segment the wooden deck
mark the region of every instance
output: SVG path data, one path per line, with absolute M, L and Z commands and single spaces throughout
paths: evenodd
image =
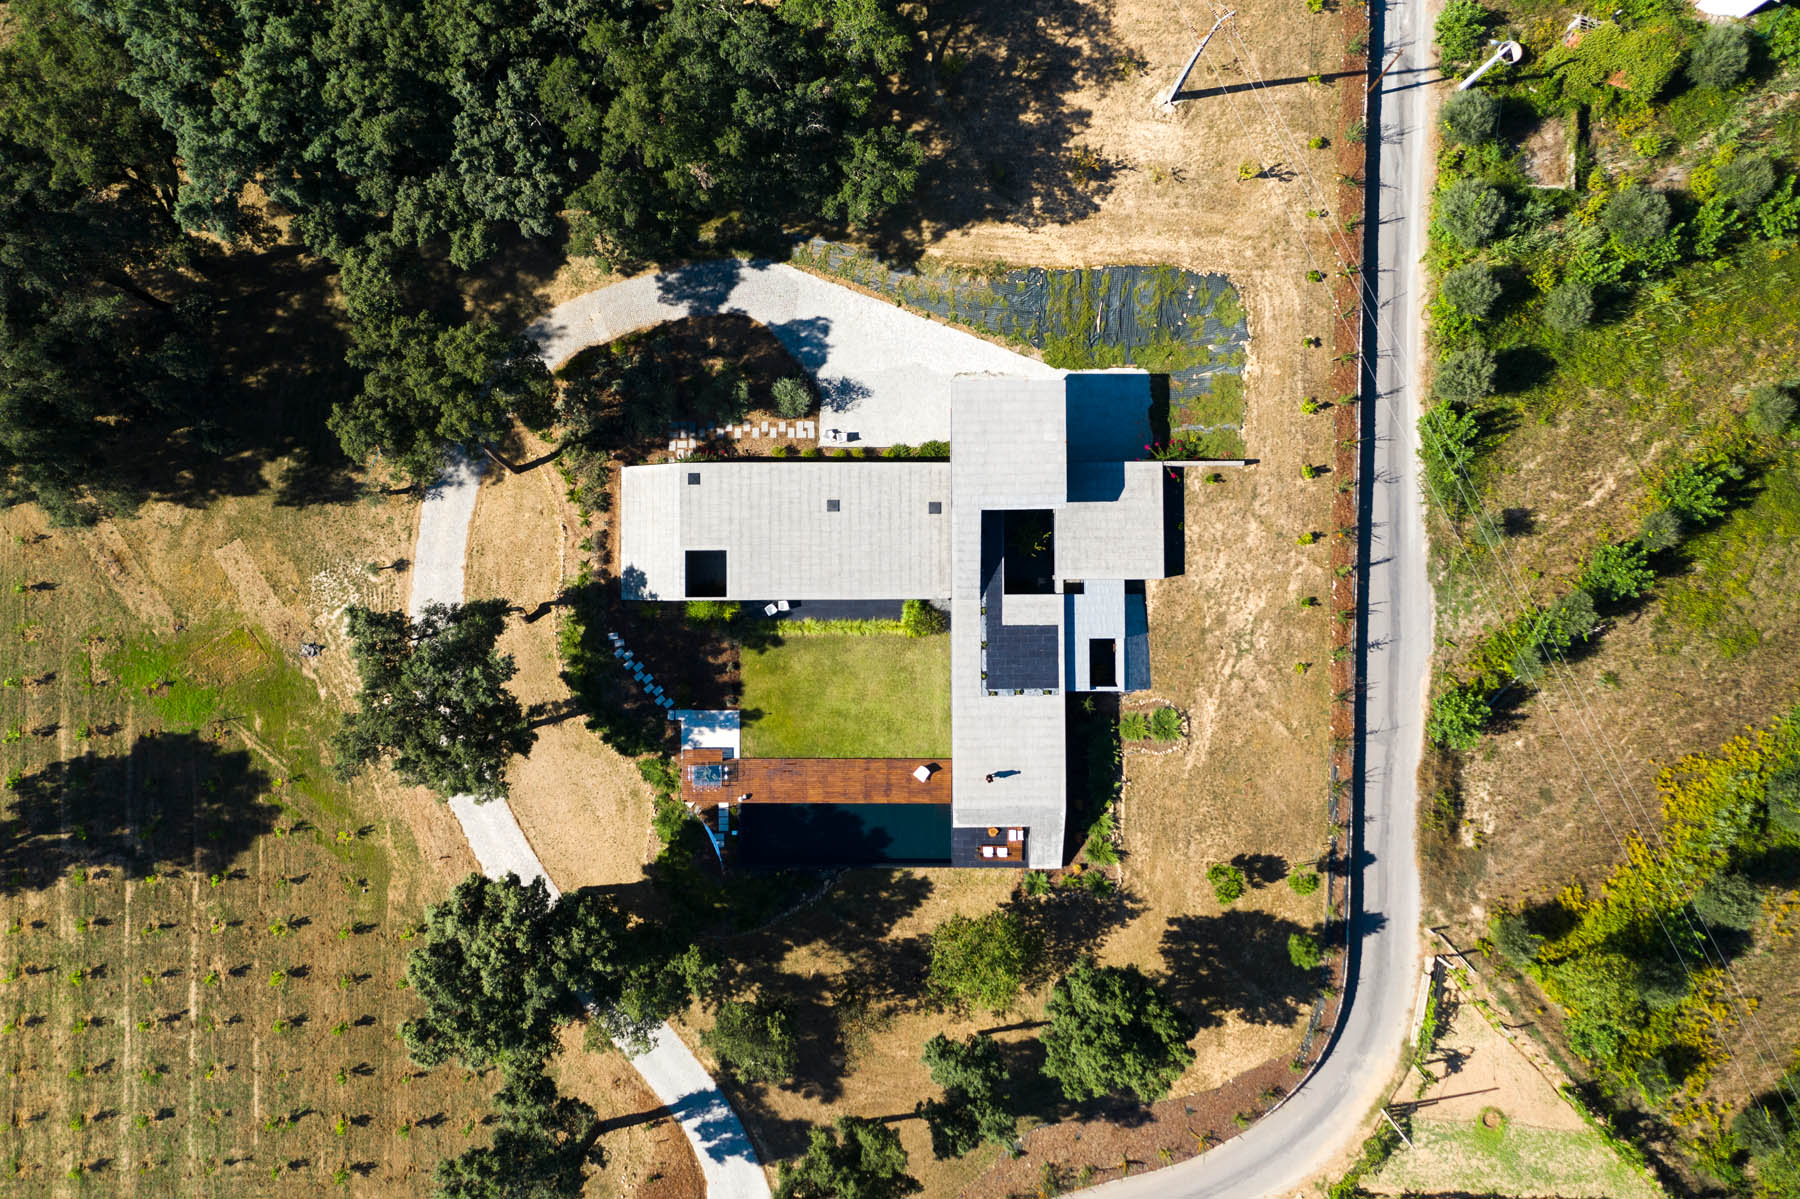
M 725 802 L 805 804 L 949 804 L 951 800 L 951 769 L 948 760 L 869 758 L 847 759 L 805 758 L 744 758 L 726 761 L 719 749 L 683 750 L 680 761 L 681 797 L 704 809 Z M 717 786 L 696 784 L 694 776 L 696 766 L 718 767 L 721 777 Z M 920 782 L 912 773 L 923 765 L 932 768 L 928 781 Z

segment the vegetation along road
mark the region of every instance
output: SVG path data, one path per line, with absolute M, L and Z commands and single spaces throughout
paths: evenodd
M 1341 1022 L 1317 1068 L 1285 1103 L 1244 1133 L 1203 1155 L 1154 1173 L 1119 1180 L 1092 1191 L 1107 1198 L 1181 1196 L 1190 1199 L 1246 1199 L 1295 1193 L 1366 1129 L 1372 1107 L 1382 1099 L 1409 1034 L 1418 969 L 1421 900 L 1415 846 L 1417 788 L 1433 622 L 1416 434 L 1419 406 L 1421 255 L 1425 238 L 1430 115 L 1426 82 L 1436 77 L 1424 0 L 1405 0 L 1372 10 L 1370 60 L 1377 64 L 1400 52 L 1369 104 L 1368 235 L 1363 346 L 1364 373 L 1361 652 L 1364 665 L 1358 732 L 1358 775 L 1351 838 L 1350 960 Z

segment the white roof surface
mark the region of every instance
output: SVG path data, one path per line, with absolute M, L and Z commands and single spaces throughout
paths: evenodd
M 623 473 L 621 574 L 627 599 L 687 599 L 686 552 L 693 550 L 726 550 L 726 600 L 941 599 L 949 595 L 950 464 L 940 462 L 807 460 L 780 462 L 674 463 L 626 468 Z M 929 513 L 932 501 L 943 505 L 940 514 Z
M 1165 467 L 1156 461 L 1137 461 L 1115 464 L 1122 472 L 1123 486 L 1115 500 L 1066 503 L 1057 509 L 1054 520 L 1055 574 L 1060 579 L 1148 579 L 1165 577 L 1164 514 L 1163 484 Z
M 1062 865 L 1066 790 L 1065 695 L 989 695 L 982 674 L 981 526 L 983 510 L 1057 507 L 1067 496 L 1066 401 L 1063 382 L 985 379 L 960 380 L 952 401 L 952 489 L 958 500 L 951 524 L 951 657 L 952 823 L 961 827 L 1028 825 L 1028 866 L 1049 869 Z M 1060 626 L 1060 597 L 1051 596 L 1051 620 Z

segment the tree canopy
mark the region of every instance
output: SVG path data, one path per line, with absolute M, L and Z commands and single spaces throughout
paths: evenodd
M 719 1008 L 713 1027 L 701 1035 L 702 1042 L 736 1078 L 743 1082 L 772 1083 L 791 1077 L 797 1064 L 797 1050 L 791 1012 L 786 1004 L 760 996 L 750 1001 L 726 1003 Z
M 896 1199 L 922 1191 L 919 1182 L 906 1172 L 907 1155 L 894 1128 L 877 1121 L 856 1117 L 839 1117 L 834 1128 L 811 1128 L 807 1152 L 795 1162 L 782 1164 L 774 1199 Z
M 56 524 L 83 523 L 130 506 L 136 495 L 120 449 L 153 418 L 181 412 L 213 391 L 216 379 L 205 344 L 210 333 L 209 305 L 200 291 L 165 291 L 165 284 L 187 260 L 188 244 L 170 213 L 177 176 L 172 141 L 117 87 L 119 47 L 102 29 L 70 12 L 63 0 L 21 0 L 8 6 L 8 39 L 0 48 L 0 480 L 6 502 L 38 501 Z
M 1102 967 L 1085 958 L 1054 987 L 1048 1006 L 1050 1025 L 1041 1038 L 1046 1052 L 1044 1073 L 1058 1080 L 1066 1097 L 1078 1101 L 1126 1090 L 1147 1102 L 1160 1099 L 1196 1057 L 1188 1044 L 1198 1027 L 1134 966 Z
M 464 793 L 488 798 L 506 793 L 506 767 L 511 756 L 528 752 L 536 737 L 521 706 L 504 686 L 517 670 L 512 658 L 494 649 L 505 622 L 506 600 L 484 600 L 456 606 L 429 603 L 415 623 L 399 611 L 375 612 L 356 605 L 347 613 L 352 653 L 362 679 L 360 710 L 347 716 L 333 743 L 340 772 L 351 774 L 373 760 L 390 759 L 398 776 L 410 783 L 431 787 L 445 797 Z
M 554 231 L 560 210 L 576 210 L 576 238 L 639 254 L 666 247 L 720 216 L 751 223 L 825 215 L 860 223 L 911 191 L 921 151 L 874 100 L 908 42 L 890 4 L 880 0 L 789 0 L 774 6 L 723 5 L 700 0 L 629 6 L 608 0 L 501 0 L 398 8 L 381 0 L 338 0 L 269 12 L 258 0 L 78 0 L 123 40 L 127 88 L 171 133 L 184 167 L 175 208 L 184 226 L 234 237 L 247 223 L 240 199 L 253 181 L 296 216 L 298 230 L 315 252 L 340 261 L 353 246 L 379 240 L 396 245 L 447 244 L 451 260 L 464 268 L 490 256 L 503 229 L 538 238 Z
M 931 935 L 930 987 L 940 1001 L 955 1007 L 978 1007 L 1000 1014 L 1016 1001 L 1026 976 L 1041 952 L 1041 945 L 1016 911 L 1000 909 L 975 918 L 952 914 Z
M 961 1157 L 984 1142 L 1009 1142 L 1016 1133 L 1017 1123 L 1005 1105 L 1006 1077 L 998 1043 L 986 1035 L 976 1035 L 964 1041 L 953 1041 L 939 1033 L 927 1043 L 921 1058 L 930 1070 L 933 1081 L 944 1090 L 943 1098 L 924 1101 L 916 1109 L 929 1126 L 934 1155 L 939 1158 Z
M 447 327 L 427 313 L 367 320 L 355 326 L 351 362 L 366 371 L 359 396 L 335 409 L 328 423 L 348 456 L 361 460 L 383 458 L 418 485 L 428 484 L 440 474 L 454 446 L 471 446 L 500 438 L 515 415 L 534 428 L 550 423 L 552 381 L 547 368 L 528 339 L 510 335 L 493 323 L 481 319 Z
M 593 1007 L 602 1027 L 613 1033 L 619 1026 L 618 1008 L 633 1014 L 627 1024 L 660 1023 L 711 980 L 696 949 L 677 943 L 660 925 L 633 924 L 608 896 L 585 888 L 553 902 L 542 878 L 525 885 L 512 874 L 498 880 L 472 874 L 428 914 L 422 944 L 411 953 L 407 968 L 408 982 L 426 1006 L 422 1015 L 402 1025 L 401 1035 L 415 1061 L 431 1066 L 452 1058 L 475 1070 L 498 1064 L 512 1068 L 547 1056 L 556 1025 Z
M 500 1119 L 490 1145 L 472 1147 L 459 1155 L 439 1162 L 435 1176 L 437 1199 L 577 1199 L 583 1192 L 586 1164 L 601 1157 L 595 1145 L 600 1129 L 593 1108 L 577 1099 L 559 1095 L 539 1061 L 509 1072 L 494 1101 Z

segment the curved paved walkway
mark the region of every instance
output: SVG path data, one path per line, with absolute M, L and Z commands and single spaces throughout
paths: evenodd
M 665 1023 L 655 1031 L 651 1050 L 630 1060 L 657 1097 L 678 1120 L 693 1149 L 712 1199 L 768 1199 L 770 1190 L 751 1143 L 732 1106 L 681 1039 Z M 465 553 L 481 472 L 478 464 L 459 457 L 428 491 L 422 506 L 414 556 L 413 588 L 409 606 L 414 618 L 426 603 L 460 604 L 463 594 Z M 543 878 L 553 898 L 560 896 L 503 799 L 481 803 L 466 794 L 448 801 L 484 873 L 493 878 L 512 872 L 524 881 Z
M 738 313 L 763 324 L 819 383 L 821 428 L 836 427 L 873 446 L 949 439 L 950 383 L 957 374 L 986 373 L 1038 378 L 1062 376 L 1063 371 L 951 327 L 784 264 L 726 259 L 631 278 L 560 304 L 528 330 L 551 368 L 557 368 L 582 349 L 683 317 Z

